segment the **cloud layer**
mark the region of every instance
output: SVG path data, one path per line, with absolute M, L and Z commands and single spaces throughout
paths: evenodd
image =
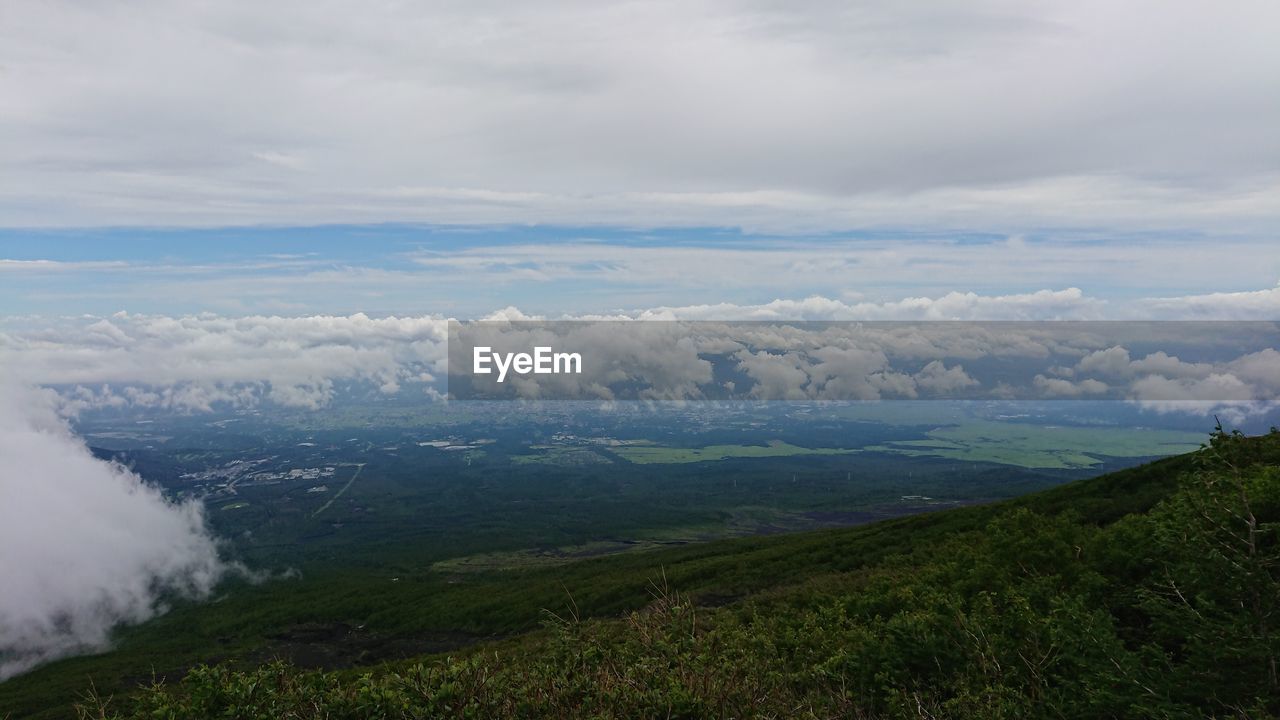
M 500 321 L 451 325 L 449 340 L 449 395 L 455 399 L 656 400 L 727 399 L 768 400 L 993 399 L 1002 400 L 1083 399 L 1266 405 L 1280 399 L 1280 325 L 1273 322 L 809 322 L 639 321 L 555 322 L 518 320 L 508 311 Z M 582 362 L 575 372 L 501 376 L 473 371 L 473 354 L 508 357 L 538 348 L 579 353 Z M 1132 359 L 1128 347 L 1142 348 L 1142 356 Z
M 0 360 L 17 380 L 31 385 L 59 387 L 66 412 L 105 406 L 132 406 L 183 411 L 206 411 L 218 405 L 242 407 L 263 403 L 313 409 L 328 405 L 338 388 L 355 382 L 388 394 L 407 392 L 439 396 L 446 371 L 447 319 L 440 315 L 374 318 L 363 314 L 344 316 L 171 316 L 118 313 L 107 317 L 9 319 L 0 324 Z M 695 360 L 698 352 L 737 353 L 744 372 L 750 368 L 765 386 L 778 386 L 777 397 L 812 396 L 827 387 L 860 397 L 945 396 L 940 390 L 973 388 L 956 360 L 968 362 L 987 356 L 1048 357 L 1042 337 L 997 338 L 964 337 L 912 354 L 910 343 L 888 338 L 866 347 L 812 337 L 789 346 L 786 338 L 756 338 L 740 344 L 682 345 L 679 338 L 649 344 L 686 353 L 685 359 L 647 351 L 643 340 L 605 333 L 594 343 L 632 367 L 646 366 L 663 376 L 662 386 L 672 388 L 707 382 L 707 369 Z M 1116 317 L 1261 320 L 1280 318 L 1280 289 L 1176 298 L 1137 299 L 1123 305 L 1124 311 L 1074 288 L 1005 295 L 958 293 L 877 303 L 840 300 L 818 296 L 753 305 L 727 304 L 657 308 L 605 315 L 577 315 L 578 320 L 798 320 L 802 321 L 935 320 L 1093 320 Z M 1040 370 L 1035 397 L 1105 397 L 1120 392 L 1137 399 L 1270 397 L 1269 358 L 1260 355 L 1243 364 L 1246 351 L 1196 364 L 1156 352 L 1172 346 L 1151 347 L 1104 335 L 1056 345 L 1073 353 Z M 879 376 L 872 385 L 847 385 L 859 367 Z M 512 307 L 488 316 L 515 320 L 538 319 Z M 846 354 L 787 355 L 829 346 Z M 905 356 L 917 364 L 908 368 L 887 365 Z M 784 376 L 804 379 L 783 389 Z M 1233 391 L 1226 376 L 1244 383 Z
M 17 388 L 0 381 L 0 565 L 4 570 L 4 588 L 0 595 L 0 681 L 59 656 L 105 647 L 116 624 L 142 622 L 161 610 L 163 598 L 170 593 L 195 597 L 206 596 L 228 568 L 219 558 L 216 545 L 206 528 L 200 503 L 174 504 L 123 467 L 96 459 L 56 413 L 52 393 Z
M 947 0 L 924 9 L 879 3 L 695 0 L 637 3 L 560 0 L 548 3 L 163 2 L 152 0 L 124 5 L 14 0 L 0 24 L 0 225 L 311 223 L 340 221 L 537 222 L 744 226 L 795 229 L 822 227 L 1174 227 L 1255 232 L 1276 227 L 1280 112 L 1273 86 L 1280 62 L 1272 34 L 1280 9 L 1266 0 L 1218 4 L 1171 1 Z
M 182 411 L 204 411 L 219 403 L 240 406 L 266 400 L 280 405 L 315 409 L 329 403 L 337 380 L 372 382 L 387 394 L 399 391 L 401 383 L 429 381 L 444 356 L 445 321 L 438 317 L 374 319 L 360 314 L 347 317 L 316 316 L 296 318 L 253 316 L 244 318 L 143 316 L 122 313 L 106 318 L 83 318 L 34 324 L 28 328 L 0 335 L 0 358 L 24 382 L 40 385 L 80 386 L 67 396 L 70 407 L 122 404 Z
M 777 302 L 776 312 L 821 312 L 795 302 L 810 297 L 831 299 L 828 309 L 850 318 L 1006 317 L 1018 310 L 1027 320 L 1056 317 L 1126 319 L 1263 319 L 1280 317 L 1280 254 L 1271 251 L 1275 240 L 1182 236 L 1116 236 L 1099 233 L 1024 236 L 1019 234 L 871 233 L 809 237 L 753 236 L 722 229 L 645 231 L 578 228 L 449 228 L 399 226 L 232 230 L 0 231 L 0 306 L 15 314 L 107 316 L 121 310 L 168 315 L 341 315 L 416 316 L 433 311 L 471 318 L 509 304 L 544 314 L 576 314 L 662 307 L 736 312 Z

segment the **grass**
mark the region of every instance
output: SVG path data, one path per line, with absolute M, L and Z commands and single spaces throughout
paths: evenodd
M 610 448 L 612 452 L 633 463 L 640 464 L 660 464 L 691 463 L 722 460 L 732 458 L 753 458 L 807 455 L 837 455 L 859 452 L 855 449 L 831 448 L 806 448 L 779 441 L 771 441 L 766 445 L 714 445 L 698 448 L 688 448 L 643 446 L 635 445 Z
M 747 506 L 725 510 L 724 522 L 710 522 L 638 531 L 625 538 L 596 541 L 549 548 L 529 548 L 511 551 L 485 552 L 443 560 L 432 565 L 432 570 L 441 573 L 470 573 L 514 570 L 565 564 L 588 558 L 665 549 L 675 546 L 721 539 L 785 531 L 791 532 L 818 529 L 832 526 L 797 513 L 762 507 Z
M 865 449 L 911 456 L 931 456 L 969 462 L 990 462 L 1040 469 L 1075 469 L 1098 467 L 1105 457 L 1138 458 L 1183 453 L 1195 450 L 1203 439 L 1200 433 L 1150 429 L 1134 429 L 1121 433 L 1101 427 L 1054 426 L 972 420 L 958 425 L 941 427 L 929 432 L 927 440 L 893 441 Z
M 539 446 L 531 448 L 532 452 L 527 454 L 511 456 L 511 463 L 519 465 L 543 464 L 552 465 L 582 465 L 605 464 L 613 461 L 589 448 L 566 446 Z

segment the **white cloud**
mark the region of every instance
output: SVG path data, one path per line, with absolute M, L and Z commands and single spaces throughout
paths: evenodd
M 1272 348 L 1214 361 L 1188 362 L 1161 350 L 1134 361 L 1126 348 L 1117 345 L 1087 354 L 1064 375 L 1074 377 L 1093 375 L 1109 379 L 1125 389 L 1126 396 L 1151 409 L 1169 412 L 1189 412 L 1205 414 L 1221 411 L 1236 420 L 1250 415 L 1270 411 L 1280 393 L 1280 353 Z M 1093 376 L 1077 382 L 1037 375 L 1034 385 L 1049 396 L 1070 397 L 1107 392 L 1110 386 Z M 1198 331 L 1185 325 L 1188 340 Z
M 992 295 L 969 292 L 951 292 L 935 297 L 922 296 L 879 302 L 847 302 L 815 295 L 801 300 L 779 299 L 756 305 L 728 303 L 657 308 L 641 311 L 639 317 L 646 319 L 836 320 L 1085 320 L 1274 320 L 1280 317 L 1280 287 L 1264 291 L 1161 298 L 1139 298 L 1127 301 L 1110 301 L 1087 295 L 1078 288 Z
M 254 316 L 230 319 L 211 315 L 176 317 L 120 314 L 109 318 L 65 320 L 27 330 L 0 333 L 0 360 L 22 381 L 44 385 L 119 385 L 121 396 L 133 404 L 181 410 L 208 410 L 216 403 L 251 404 L 263 397 L 282 405 L 315 409 L 328 403 L 338 380 L 369 381 L 392 393 L 404 383 L 419 383 L 444 367 L 445 320 L 438 317 L 372 318 L 359 314 L 346 317 L 317 316 L 296 318 Z M 118 394 L 108 391 L 97 402 L 108 403 Z M 83 393 L 71 401 L 87 400 Z
M 1061 316 L 1089 319 L 1109 317 L 1159 317 L 1191 319 L 1213 311 L 1212 319 L 1223 319 L 1225 313 L 1270 319 L 1280 312 L 1280 289 L 1273 293 L 1126 299 L 1108 308 L 1104 299 L 1087 295 L 1073 283 L 1112 289 L 1129 287 L 1139 280 L 1153 288 L 1235 287 L 1244 280 L 1256 285 L 1276 283 L 1280 263 L 1258 258 L 1259 246 L 1248 241 L 1192 242 L 1183 240 L 1047 241 L 1012 251 L 1002 243 L 969 243 L 927 238 L 867 240 L 794 241 L 735 246 L 621 246 L 604 243 L 570 242 L 473 247 L 413 256 L 413 262 L 436 277 L 476 277 L 508 287 L 523 283 L 606 282 L 612 295 L 638 288 L 666 289 L 668 295 L 687 295 L 692 288 L 712 291 L 721 298 L 741 296 L 744 289 L 774 288 L 781 292 L 838 294 L 890 289 L 898 299 L 848 304 L 819 295 L 752 308 L 758 317 L 823 319 L 848 307 L 898 319 L 948 319 L 952 317 L 983 317 L 987 319 L 1048 319 Z M 976 289 L 1026 286 L 1061 289 L 1030 292 L 980 292 Z M 705 305 L 712 318 L 726 306 Z M 901 297 L 912 289 L 930 296 Z
M 827 346 L 811 351 L 815 362 L 807 371 L 814 390 L 828 396 L 866 400 L 879 399 L 884 392 L 913 398 L 916 393 L 914 382 L 909 376 L 898 373 L 887 373 L 889 361 L 883 350 L 867 348 Z
M 79 271 L 128 270 L 131 265 L 122 261 L 84 261 L 70 262 L 42 259 L 26 260 L 4 259 L 0 258 L 0 273 L 37 273 L 41 274 L 75 272 Z
M 1254 388 L 1229 373 L 1214 373 L 1205 378 L 1169 378 L 1152 375 L 1136 379 L 1131 386 L 1135 399 L 1155 408 L 1165 404 L 1174 407 L 1187 403 L 1250 403 L 1258 399 Z
M 978 381 L 969 376 L 959 364 L 948 368 L 942 361 L 934 360 L 925 365 L 920 372 L 913 376 L 918 387 L 939 396 L 948 397 L 957 391 L 979 385 Z
M 738 368 L 745 372 L 755 383 L 752 393 L 753 397 L 760 400 L 800 400 L 809 399 L 807 388 L 810 378 L 804 367 L 806 359 L 798 353 L 771 353 L 767 351 L 754 352 L 745 350 L 737 354 Z
M 1052 378 L 1041 375 L 1036 375 L 1033 381 L 1034 388 L 1048 398 L 1074 398 L 1091 395 L 1102 395 L 1110 389 L 1105 383 L 1094 379 L 1086 379 L 1079 382 L 1074 382 L 1059 378 Z
M 728 303 L 681 307 L 665 307 L 642 311 L 638 314 L 639 319 L 731 320 L 1014 320 L 1095 319 L 1103 314 L 1106 303 L 1100 299 L 1086 297 L 1077 287 L 1063 290 L 1042 290 L 1031 293 L 988 296 L 970 292 L 951 292 L 936 298 L 912 297 L 894 301 L 850 303 L 818 296 L 797 300 L 780 299 L 758 305 L 743 305 Z
M 1254 353 L 1246 354 L 1228 364 L 1227 368 L 1233 376 L 1280 393 L 1280 352 L 1270 348 Z
M 1280 62 L 1271 33 L 1280 10 L 1265 0 L 1232 3 L 974 0 L 930 5 L 692 1 L 403 4 L 326 2 L 141 2 L 124 5 L 13 0 L 0 27 L 0 225 L 300 223 L 394 219 L 445 222 L 586 222 L 798 228 L 898 225 L 964 227 L 1174 227 L 1257 232 L 1275 228 L 1279 112 L 1271 97 Z
M 1174 317 L 1187 320 L 1202 319 L 1209 320 L 1251 318 L 1266 320 L 1280 319 L 1280 285 L 1269 289 L 1240 292 L 1224 292 L 1176 297 L 1146 299 L 1137 304 L 1141 310 L 1158 317 Z
M 0 502 L 0 567 L 4 568 L 4 590 L 0 594 L 0 680 L 57 657 L 105 646 L 116 624 L 141 622 L 158 613 L 161 594 L 173 592 L 195 597 L 206 596 L 228 568 L 219 558 L 215 542 L 207 532 L 199 502 L 174 504 L 123 467 L 96 459 L 55 412 L 56 399 L 47 391 L 18 389 L 7 381 L 0 383 Z
M 913 319 L 983 318 L 988 319 L 1272 319 L 1280 317 L 1280 258 L 1245 239 L 1057 237 L 1027 242 L 1015 249 L 990 237 L 974 243 L 926 235 L 817 239 L 755 238 L 733 234 L 722 240 L 714 233 L 669 231 L 670 237 L 651 245 L 637 230 L 625 244 L 590 240 L 590 229 L 539 232 L 547 242 L 510 244 L 471 243 L 462 229 L 450 234 L 451 249 L 382 256 L 375 250 L 363 265 L 317 258 L 243 258 L 223 263 L 128 262 L 90 268 L 52 261 L 22 261 L 0 286 L 0 302 L 23 314 L 107 314 L 121 308 L 165 314 L 212 311 L 221 314 L 347 315 L 376 308 L 379 314 L 418 315 L 427 310 L 474 318 L 509 304 L 545 315 L 619 312 L 625 309 L 679 308 L 683 314 L 717 318 L 746 307 L 759 319 L 847 317 Z M 432 242 L 433 232 L 401 227 L 406 242 Z M 28 253 L 38 239 L 17 235 L 12 243 Z M 1272 288 L 1206 295 L 1204 289 Z M 192 240 L 177 233 L 175 244 Z M 264 243 L 275 236 L 263 229 Z
M 768 323 L 710 330 L 695 337 L 683 337 L 658 322 L 629 333 L 583 325 L 571 342 L 592 348 L 598 363 L 581 377 L 561 377 L 536 384 L 537 389 L 575 394 L 584 387 L 605 398 L 610 384 L 648 379 L 655 391 L 693 398 L 712 370 L 697 353 L 742 354 L 743 369 L 761 382 L 757 390 L 773 397 L 905 397 L 955 394 L 975 382 L 974 361 L 1042 363 L 1039 390 L 1059 395 L 1122 392 L 1138 379 L 1203 380 L 1213 373 L 1240 379 L 1257 398 L 1280 394 L 1275 351 L 1189 362 L 1162 350 L 1135 359 L 1124 345 L 1126 324 L 976 323 L 895 323 L 866 325 L 855 340 L 842 330 Z M 446 370 L 446 320 L 440 316 L 374 318 L 366 315 L 282 317 L 165 316 L 118 313 L 109 317 L 11 318 L 0 324 L 0 361 L 17 381 L 62 388 L 67 410 L 126 405 L 187 411 L 207 411 L 219 405 L 243 407 L 262 402 L 313 409 L 325 406 L 348 384 L 361 383 L 387 394 L 414 392 L 436 397 Z M 645 310 L 582 318 L 623 320 L 1023 320 L 1096 317 L 1110 306 L 1075 289 L 994 296 L 962 292 L 884 302 L 849 302 L 817 296 L 752 305 L 725 304 Z M 1167 333 L 1167 343 L 1192 343 L 1198 339 L 1178 326 L 1155 323 L 1143 332 Z M 510 306 L 487 315 L 491 319 L 518 321 L 542 318 Z M 509 350 L 527 350 L 533 341 L 521 335 L 500 338 Z M 1242 329 L 1251 344 L 1271 328 L 1261 325 Z M 1156 389 L 1151 384 L 1127 391 L 1135 395 Z
M 1127 372 L 1137 375 L 1157 375 L 1175 378 L 1205 378 L 1214 371 L 1214 365 L 1210 363 L 1193 363 L 1183 361 L 1162 351 L 1157 351 L 1146 356 L 1142 359 L 1132 363 Z
M 1075 369 L 1079 372 L 1092 373 L 1114 376 L 1121 376 L 1129 373 L 1131 361 L 1129 353 L 1124 347 L 1114 346 L 1109 348 L 1091 353 L 1080 360 Z

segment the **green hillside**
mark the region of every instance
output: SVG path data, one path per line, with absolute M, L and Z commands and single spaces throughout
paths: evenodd
M 1082 481 L 1003 503 L 945 511 L 846 529 L 732 540 L 450 579 L 395 582 L 346 574 L 312 586 L 307 596 L 285 586 L 254 593 L 252 607 L 229 598 L 207 606 L 186 606 L 126 634 L 113 653 L 60 661 L 0 686 L 0 706 L 17 717 L 70 715 L 73 701 L 85 717 L 157 718 L 650 717 L 1270 717 L 1279 711 L 1280 550 L 1275 534 L 1280 508 L 1280 433 L 1260 438 L 1219 433 L 1204 451 Z M 323 615 L 327 591 L 368 596 L 370 631 L 306 624 Z M 338 669 L 322 672 L 271 663 L 272 650 L 240 642 L 246 627 L 287 629 L 273 653 L 299 659 L 298 646 L 330 654 L 310 664 Z M 395 643 L 417 643 L 420 657 L 393 660 Z M 149 690 L 121 692 L 153 681 Z

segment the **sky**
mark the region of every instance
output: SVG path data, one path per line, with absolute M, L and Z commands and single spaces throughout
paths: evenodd
M 923 4 L 690 0 L 645 2 L 257 2 L 11 0 L 0 11 L 0 223 L 11 226 L 218 226 L 265 223 L 286 226 L 387 221 L 733 227 L 791 232 L 878 227 L 1023 231 L 1046 227 L 1264 233 L 1274 230 L 1279 185 L 1280 54 L 1273 40 L 1280 9 L 1268 0 L 1210 3 L 1187 0 L 936 0 Z
M 1027 319 L 1081 318 L 1270 319 L 1280 317 L 1280 253 L 1264 238 L 1066 233 L 1025 234 L 865 231 L 788 235 L 748 233 L 736 228 L 638 228 L 535 226 L 439 226 L 387 224 L 380 225 L 280 228 L 0 230 L 0 305 L 8 316 L 110 315 L 114 313 L 256 315 L 368 314 L 375 316 L 437 314 L 472 319 L 509 306 L 548 316 L 804 301 L 813 297 L 868 309 L 868 319 L 885 316 L 880 309 L 910 300 L 931 302 L 955 295 L 985 298 L 1072 293 L 1080 300 L 1067 308 L 1056 300 L 1037 306 L 1017 299 L 987 301 L 988 316 L 963 306 L 927 316 L 936 319 L 1002 319 L 1014 311 L 995 311 L 996 305 L 1019 308 L 1012 317 Z M 1216 309 L 1195 300 L 1216 293 L 1225 299 Z
M 10 348 L 47 319 L 86 316 L 481 317 L 506 309 L 551 317 L 612 313 L 630 316 L 959 319 L 1280 318 L 1280 51 L 1272 36 L 1280 7 L 1269 1 L 936 0 L 923 4 L 690 0 L 678 2 L 175 2 L 96 3 L 14 0 L 0 7 L 0 322 Z
M 923 4 L 683 0 L 679 2 L 163 2 L 99 3 L 11 0 L 0 15 L 0 315 L 109 314 L 113 312 L 255 314 L 483 314 L 512 304 L 530 312 L 569 313 L 822 298 L 881 302 L 964 293 L 992 296 L 1075 289 L 1120 309 L 1129 300 L 1272 291 L 1280 284 L 1280 90 L 1280 53 L 1273 38 L 1280 11 L 1274 2 L 939 0 Z

